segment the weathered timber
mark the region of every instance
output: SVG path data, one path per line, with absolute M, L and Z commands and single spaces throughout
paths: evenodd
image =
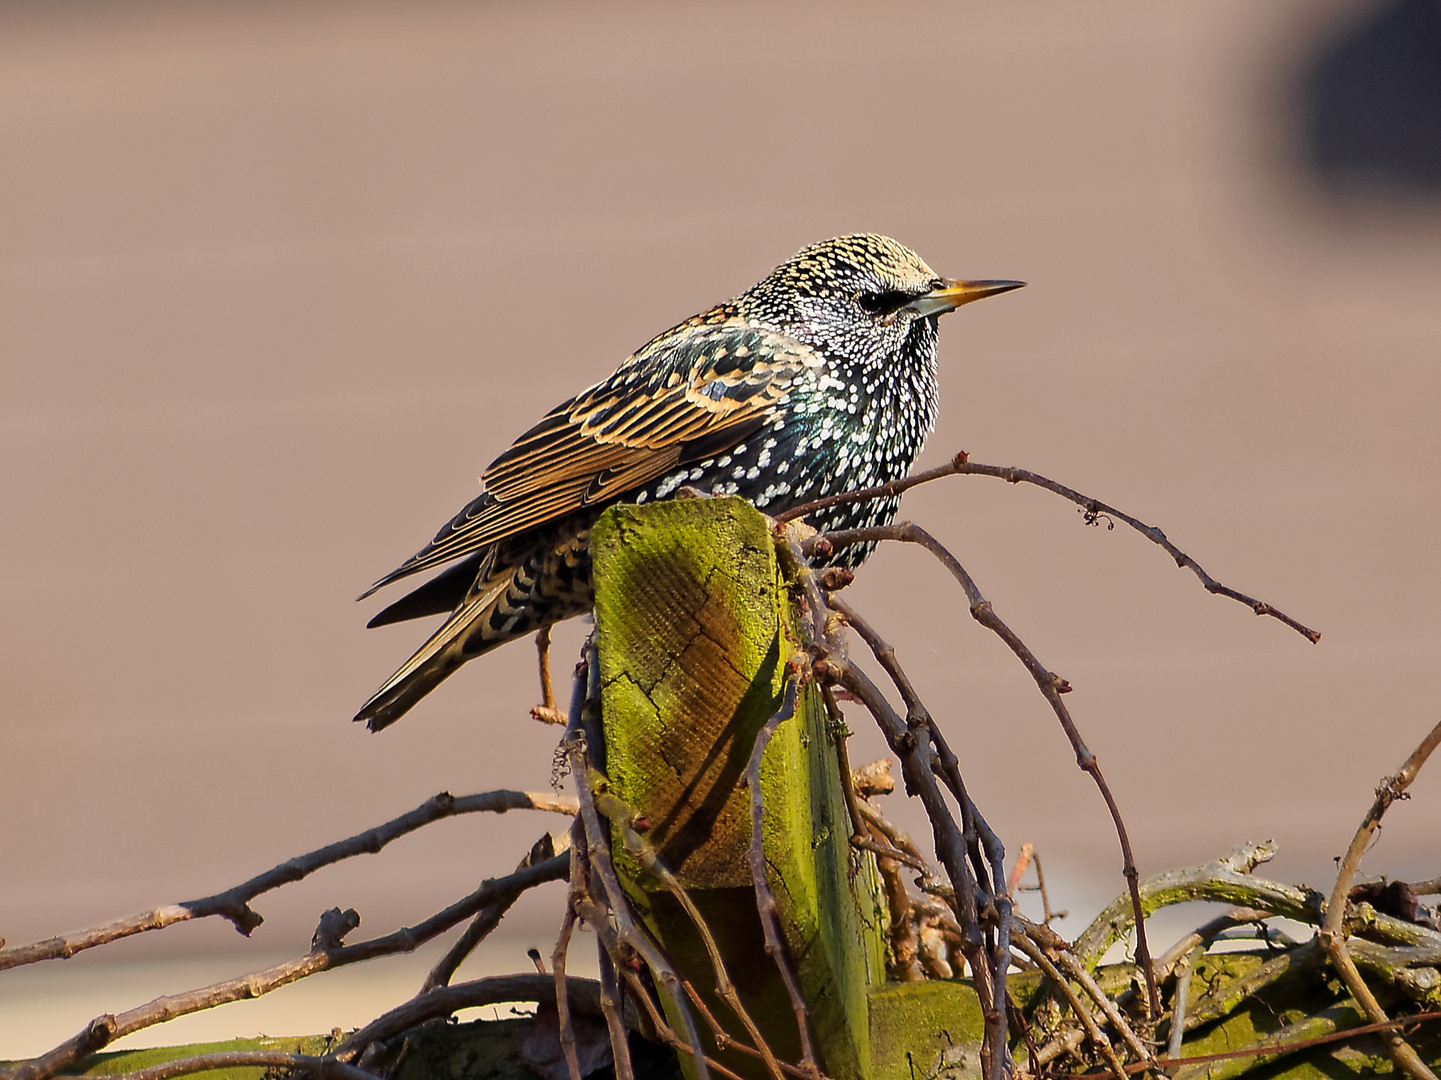
M 750 803 L 741 783 L 757 732 L 782 704 L 787 660 L 798 646 L 789 591 L 781 577 L 765 519 L 742 499 L 722 498 L 612 508 L 600 519 L 592 538 L 607 770 L 614 794 L 647 818 L 647 838 L 693 899 L 720 946 L 742 1001 L 774 1051 L 785 1061 L 799 1058 L 799 1043 L 793 1011 L 776 967 L 766 958 L 747 856 L 751 833 Z M 787 947 L 798 972 L 822 1069 L 837 1080 L 870 1075 L 866 988 L 884 980 L 884 906 L 872 857 L 849 847 L 849 822 L 839 779 L 833 732 L 814 693 L 804 692 L 794 717 L 781 725 L 762 758 L 763 846 Z M 711 991 L 717 981 L 698 934 L 677 902 L 616 843 L 616 860 L 642 918 L 729 1033 L 739 1036 L 742 1026 Z M 715 1048 L 726 1065 L 746 1077 L 763 1075 L 756 1059 Z

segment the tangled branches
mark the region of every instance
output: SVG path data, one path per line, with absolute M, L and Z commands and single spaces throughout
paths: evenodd
M 390 1077 L 418 1026 L 476 1004 L 534 1000 L 553 1047 L 551 1075 L 577 1080 L 607 1062 L 620 1080 L 634 1080 L 633 1035 L 669 1046 L 697 1077 L 822 1080 L 835 1072 L 779 894 L 791 891 L 768 854 L 762 768 L 769 746 L 807 707 L 824 715 L 844 802 L 848 851 L 878 872 L 890 979 L 895 983 L 970 981 L 980 1009 L 979 1061 L 986 1080 L 1100 1069 L 1118 1079 L 1138 1071 L 1197 1079 L 1220 1060 L 1230 1072 L 1356 1032 L 1381 1033 L 1394 1063 L 1416 1080 L 1435 1080 L 1402 1031 L 1441 1007 L 1441 932 L 1353 895 L 1351 885 L 1365 841 L 1441 739 L 1441 725 L 1382 787 L 1327 900 L 1318 893 L 1254 877 L 1273 849 L 1251 844 L 1207 865 L 1141 879 L 1118 805 L 1062 696 L 1070 690 L 996 613 L 964 566 L 930 534 L 912 523 L 818 535 L 797 522 L 777 522 L 771 536 L 799 615 L 767 719 L 741 738 L 730 783 L 746 793 L 745 865 L 761 943 L 741 956 L 713 928 L 645 805 L 629 805 L 608 773 L 601 667 L 593 639 L 576 669 L 569 710 L 556 708 L 542 639 L 543 702 L 536 717 L 566 724 L 560 754 L 577 790 L 574 799 L 514 792 L 435 798 L 388 824 L 289 861 L 230 890 L 48 941 L 0 951 L 0 969 L 55 958 L 190 919 L 219 916 L 247 935 L 262 921 L 250 904 L 266 892 L 453 814 L 530 808 L 566 814 L 570 829 L 535 843 L 515 869 L 413 926 L 346 945 L 360 918 L 353 910 L 324 913 L 309 951 L 279 966 L 95 1019 L 66 1043 L 10 1071 L 5 1080 L 43 1080 L 67 1073 L 116 1038 L 198 1009 L 259 994 L 342 965 L 408 950 L 468 922 L 416 995 L 317 1055 L 251 1051 L 193 1057 L 127 1075 L 125 1080 L 158 1080 L 219 1067 L 258 1064 L 343 1080 Z M 887 640 L 843 595 L 850 574 L 818 567 L 847 545 L 884 541 L 917 544 L 933 554 L 958 585 L 975 620 L 1004 641 L 1037 686 L 1112 815 L 1125 865 L 1127 891 L 1071 943 L 1046 922 L 1032 923 L 1013 908 L 1024 864 L 1040 865 L 1027 850 L 1008 875 L 1004 846 L 968 793 L 960 762 Z M 565 911 L 548 970 L 451 983 L 461 963 L 527 889 L 559 878 L 568 880 Z M 1193 1040 L 1289 981 L 1329 963 L 1346 988 L 1287 1031 L 1217 1055 Z M 1153 527 L 1036 474 L 969 463 L 964 457 L 899 484 L 822 501 L 874 497 L 946 475 L 988 475 L 1040 486 L 1140 531 L 1193 571 L 1209 591 L 1236 599 L 1314 639 L 1319 636 L 1274 608 L 1219 584 Z M 923 805 L 932 832 L 929 852 L 893 824 L 879 800 L 896 786 L 886 762 L 852 770 L 846 751 L 845 703 L 854 702 L 878 725 L 898 763 L 905 792 Z M 1238 905 L 1151 959 L 1144 922 L 1159 906 L 1198 898 Z M 698 957 L 681 955 L 638 897 L 637 872 L 699 942 Z M 566 971 L 574 933 L 582 925 L 594 933 L 601 957 L 599 980 L 577 979 Z M 780 1024 L 746 989 L 762 966 L 773 973 L 789 1007 Z M 1238 967 L 1211 948 L 1249 933 L 1267 952 Z M 1317 927 L 1311 941 L 1293 942 L 1271 923 L 1281 918 Z M 1102 965 L 1113 944 L 1134 940 L 1135 967 Z M 884 690 L 850 654 L 857 640 L 884 675 Z M 1385 1009 L 1366 980 L 1384 987 Z M 951 1068 L 943 1054 L 932 1074 Z

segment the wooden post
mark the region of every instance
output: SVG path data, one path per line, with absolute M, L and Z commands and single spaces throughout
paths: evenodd
M 786 662 L 798 643 L 789 591 L 782 581 L 766 521 L 751 505 L 735 497 L 613 507 L 598 522 L 592 538 L 607 770 L 615 794 L 650 819 L 649 840 L 689 893 L 716 938 L 740 997 L 773 1050 L 785 1061 L 800 1058 L 794 1014 L 775 966 L 766 958 L 747 857 L 751 837 L 750 794 L 739 786 L 758 730 L 781 705 Z M 872 856 L 852 849 L 834 742 L 816 694 L 806 692 L 793 718 L 781 725 L 762 759 L 764 850 L 790 956 L 798 971 L 821 1069 L 836 1080 L 871 1076 L 866 988 L 884 980 L 884 905 Z M 645 922 L 730 1035 L 743 1036 L 742 1026 L 714 994 L 715 976 L 695 929 L 677 903 L 616 844 L 616 864 Z M 756 1059 L 709 1044 L 706 1049 L 743 1077 L 765 1076 Z

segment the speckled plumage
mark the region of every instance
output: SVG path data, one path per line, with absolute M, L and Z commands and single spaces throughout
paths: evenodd
M 603 508 L 619 501 L 644 502 L 667 497 L 683 486 L 744 497 L 773 515 L 816 498 L 904 478 L 934 425 L 938 405 L 936 351 L 938 316 L 963 303 L 1017 287 L 1019 282 L 952 282 L 939 278 L 915 253 L 885 236 L 861 234 L 825 241 L 801 251 L 748 291 L 661 334 L 628 358 L 610 376 L 552 410 L 486 469 L 483 490 L 422 549 L 364 595 L 407 575 L 448 563 L 454 565 L 377 615 L 370 626 L 450 612 L 442 627 L 365 704 L 356 717 L 377 731 L 395 720 L 462 663 L 506 641 L 591 609 L 589 531 Z M 810 522 L 823 530 L 886 523 L 895 515 L 898 498 L 838 505 L 812 515 Z M 869 547 L 850 547 L 836 561 L 855 567 L 869 554 Z

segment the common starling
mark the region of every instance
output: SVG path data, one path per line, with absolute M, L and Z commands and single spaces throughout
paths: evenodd
M 629 357 L 610 376 L 552 410 L 485 469 L 482 491 L 423 548 L 361 596 L 414 573 L 452 562 L 453 566 L 374 616 L 369 627 L 448 612 L 444 625 L 364 704 L 355 718 L 377 731 L 394 722 L 462 663 L 508 641 L 592 609 L 588 540 L 593 524 L 609 504 L 664 499 L 685 485 L 715 494 L 735 494 L 774 514 L 824 496 L 904 478 L 934 424 L 937 412 L 937 318 L 963 304 L 1022 286 L 1018 281 L 952 281 L 940 278 L 912 251 L 884 235 L 858 234 L 824 241 L 802 250 L 747 291 L 662 333 Z M 817 529 L 834 529 L 890 523 L 900 500 L 894 497 L 833 506 L 809 517 Z M 854 568 L 870 553 L 859 545 L 840 552 L 834 562 Z

